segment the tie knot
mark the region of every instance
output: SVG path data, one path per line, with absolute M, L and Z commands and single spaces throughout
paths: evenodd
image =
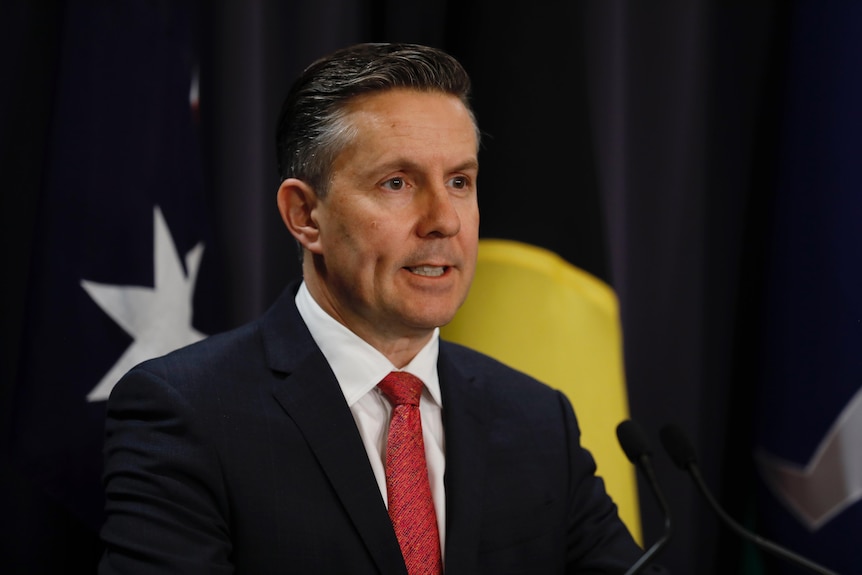
M 399 405 L 406 404 L 418 406 L 422 390 L 423 384 L 422 380 L 410 373 L 398 371 L 392 371 L 377 385 L 387 398 L 394 405 Z

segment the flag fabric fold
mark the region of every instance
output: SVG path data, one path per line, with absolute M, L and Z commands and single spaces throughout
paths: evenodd
M 788 548 L 842 574 L 862 573 L 862 501 L 862 284 L 862 64 L 862 3 L 825 1 L 793 3 L 779 146 L 778 176 L 765 262 L 767 278 L 762 306 L 764 334 L 757 408 L 755 460 L 762 487 L 758 497 L 759 533 Z M 802 573 L 791 565 L 779 562 L 767 573 Z
M 102 523 L 103 499 L 101 479 L 105 401 L 119 376 L 135 363 L 199 339 L 222 326 L 218 310 L 217 272 L 204 187 L 197 119 L 197 62 L 193 3 L 126 0 L 121 2 L 69 3 L 65 6 L 61 52 L 49 147 L 45 159 L 45 181 L 39 205 L 20 362 L 14 400 L 12 441 L 15 457 L 26 477 L 95 532 Z

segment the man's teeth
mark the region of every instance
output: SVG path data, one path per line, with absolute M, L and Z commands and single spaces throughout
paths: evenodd
M 433 277 L 437 277 L 443 275 L 445 268 L 440 266 L 420 266 L 416 267 L 407 268 L 413 273 L 419 275 Z

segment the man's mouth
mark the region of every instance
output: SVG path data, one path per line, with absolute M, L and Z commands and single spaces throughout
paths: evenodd
M 423 276 L 430 277 L 437 277 L 442 276 L 445 272 L 447 268 L 446 266 L 436 266 L 425 265 L 421 266 L 411 267 L 406 268 L 412 273 Z

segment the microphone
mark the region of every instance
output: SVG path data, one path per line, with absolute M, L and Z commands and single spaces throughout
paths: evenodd
M 681 429 L 673 425 L 666 425 L 659 431 L 661 441 L 666 451 L 677 467 L 689 473 L 700 491 L 723 522 L 729 526 L 738 534 L 762 549 L 788 561 L 822 575 L 838 575 L 837 573 L 826 568 L 746 529 L 730 517 L 720 506 L 707 487 L 701 474 L 693 447 Z
M 659 487 L 652 464 L 651 451 L 641 427 L 634 420 L 625 420 L 618 425 L 616 429 L 618 440 L 628 459 L 640 470 L 647 480 L 650 488 L 660 506 L 664 519 L 664 534 L 650 546 L 637 562 L 626 571 L 625 575 L 633 575 L 640 572 L 646 564 L 650 560 L 664 548 L 670 539 L 672 532 L 672 524 L 670 511 L 665 498 Z

